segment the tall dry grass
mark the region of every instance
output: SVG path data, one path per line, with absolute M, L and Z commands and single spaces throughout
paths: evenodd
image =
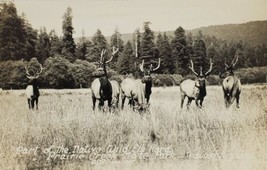
M 23 91 L 2 91 L 0 97 L 0 169 L 33 169 L 37 168 L 80 169 L 113 169 L 141 169 L 145 168 L 152 169 L 189 169 L 227 169 L 231 168 L 252 169 L 262 169 L 266 166 L 267 154 L 267 105 L 267 85 L 258 85 L 256 86 L 245 86 L 242 90 L 239 109 L 232 107 L 228 109 L 224 107 L 221 87 L 216 86 L 208 87 L 208 94 L 205 99 L 203 109 L 198 109 L 192 101 L 190 110 L 180 108 L 180 95 L 178 87 L 162 88 L 154 88 L 152 93 L 150 111 L 142 116 L 127 107 L 122 111 L 117 111 L 110 113 L 104 113 L 99 111 L 93 112 L 90 89 L 76 90 L 41 90 L 42 94 L 40 98 L 38 111 L 32 111 L 27 108 L 27 102 Z M 36 154 L 17 154 L 16 152 L 19 146 L 26 148 L 32 148 L 36 147 L 47 148 L 53 145 L 73 149 L 74 145 L 84 146 L 89 145 L 95 147 L 107 148 L 111 144 L 117 146 L 132 146 L 139 144 L 147 147 L 152 146 L 170 146 L 175 156 L 169 159 L 155 160 L 149 158 L 144 160 L 127 160 L 123 161 L 118 157 L 119 163 L 115 161 L 102 165 L 94 165 L 87 159 L 66 161 L 58 159 L 47 160 L 47 155 L 40 151 Z

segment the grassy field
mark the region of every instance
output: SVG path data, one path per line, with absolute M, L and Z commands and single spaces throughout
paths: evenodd
M 179 87 L 161 88 L 154 88 L 151 98 L 150 112 L 141 115 L 131 110 L 128 106 L 122 111 L 115 111 L 111 113 L 93 112 L 90 89 L 68 90 L 41 90 L 39 105 L 39 111 L 32 111 L 28 109 L 24 91 L 17 90 L 0 92 L 0 169 L 121 169 L 253 169 L 263 169 L 267 167 L 267 85 L 252 85 L 244 86 L 242 90 L 239 109 L 232 107 L 228 109 L 224 108 L 222 89 L 218 86 L 212 86 L 207 89 L 208 94 L 205 99 L 203 109 L 198 109 L 193 102 L 190 109 L 180 109 L 180 96 Z

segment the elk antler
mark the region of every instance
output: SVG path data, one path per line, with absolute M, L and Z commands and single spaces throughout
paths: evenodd
M 231 66 L 232 67 L 234 67 L 237 63 L 239 57 L 238 52 L 234 60 L 232 61 Z
M 151 64 L 150 70 L 152 71 L 156 71 L 158 68 L 159 70 L 160 64 L 161 59 L 159 57 L 158 66 L 156 68 L 152 69 L 152 65 Z
M 100 63 L 103 63 L 103 57 L 106 52 L 106 49 L 102 49 L 101 52 Z
M 31 79 L 38 78 L 42 72 L 44 68 L 43 68 L 41 64 L 39 64 L 40 68 L 40 70 L 36 72 L 32 71 L 34 72 L 34 75 L 31 75 L 29 72 L 28 65 L 25 66 L 26 74 L 27 74 L 27 78 Z
M 210 60 L 210 66 L 209 70 L 205 73 L 205 76 L 207 76 L 211 73 L 213 64 L 211 57 Z
M 105 64 L 110 63 L 108 62 L 112 61 L 113 58 L 116 53 L 117 53 L 119 49 L 118 47 L 115 51 L 115 47 L 113 45 L 113 50 L 111 58 L 109 60 L 105 62 Z
M 190 67 L 189 65 L 189 69 L 197 76 L 199 76 L 199 74 L 195 72 L 194 67 L 193 61 L 191 60 L 190 59 L 191 65 Z
M 144 60 L 143 58 L 141 65 L 140 63 L 140 67 L 139 67 L 142 73 L 143 71 L 144 73 Z

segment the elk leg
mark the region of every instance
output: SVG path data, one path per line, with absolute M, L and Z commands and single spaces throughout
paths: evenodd
M 147 96 L 147 103 L 149 103 L 150 97 L 151 96 Z
M 181 108 L 183 108 L 183 104 L 185 99 L 185 95 L 182 94 L 181 97 Z
M 98 107 L 99 105 L 99 110 L 101 110 L 103 108 L 104 104 L 104 100 L 100 100 L 99 103 Z
M 189 108 L 189 107 L 192 101 L 192 99 L 188 97 L 187 108 L 188 110 Z
M 195 103 L 197 107 L 200 107 L 198 101 L 200 99 L 195 99 Z
M 119 106 L 119 95 L 117 95 L 116 108 L 120 107 Z
M 38 99 L 37 97 L 35 103 L 36 101 L 36 110 L 38 110 Z
M 111 112 L 112 100 L 113 99 L 109 99 L 108 102 L 109 112 Z
M 31 99 L 28 99 L 28 106 L 30 110 L 31 108 Z
M 33 110 L 34 108 L 34 101 L 36 100 L 32 99 L 31 100 L 31 104 Z
M 236 96 L 236 107 L 239 108 L 239 100 L 240 92 L 238 92 Z
M 95 110 L 96 99 L 93 95 L 92 97 L 93 103 L 93 110 Z
M 125 108 L 124 107 L 124 104 L 126 96 L 124 95 L 122 95 L 122 102 L 121 109 Z
M 202 108 L 202 104 L 204 100 L 204 98 L 202 99 L 200 99 L 200 106 L 198 107 Z

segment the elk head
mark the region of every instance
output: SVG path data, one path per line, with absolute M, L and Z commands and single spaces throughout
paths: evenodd
M 230 65 L 226 64 L 226 61 L 225 64 L 225 68 L 224 72 L 222 72 L 219 76 L 220 78 L 224 78 L 223 74 L 226 72 L 229 74 L 227 75 L 234 75 L 233 69 L 237 63 L 238 61 L 239 56 L 237 52 L 236 56 L 232 61 Z
M 112 61 L 112 60 L 114 56 L 118 51 L 119 49 L 117 48 L 116 50 L 114 46 L 113 45 L 113 49 L 111 57 L 108 61 L 106 61 L 104 56 L 106 52 L 106 49 L 102 49 L 101 52 L 100 56 L 100 60 L 99 62 L 95 62 L 95 64 L 99 67 L 95 70 L 97 71 L 93 73 L 93 75 L 99 77 L 99 76 L 103 76 L 103 75 L 107 76 L 106 65 L 107 64 Z
M 32 69 L 29 71 L 29 66 L 27 65 L 26 64 L 25 69 L 27 77 L 30 81 L 30 82 L 34 82 L 37 78 L 38 79 L 43 70 L 43 68 L 41 64 L 39 64 L 39 70 L 36 70 L 36 71 Z M 30 74 L 31 73 L 33 74 Z
M 210 60 L 210 67 L 208 71 L 204 74 L 203 75 L 202 68 L 201 66 L 200 69 L 200 73 L 198 74 L 194 69 L 194 65 L 192 60 L 189 62 L 191 62 L 191 66 L 189 66 L 190 70 L 197 76 L 197 78 L 195 86 L 199 88 L 201 88 L 205 87 L 205 81 L 206 77 L 210 75 L 212 69 L 213 63 L 211 59 Z
M 153 72 L 157 70 L 158 68 L 159 70 L 160 64 L 160 57 L 158 60 L 158 66 L 154 68 L 153 69 L 152 63 L 149 68 L 150 69 L 144 69 L 144 60 L 142 60 L 142 62 L 140 66 L 141 73 L 142 71 L 144 75 L 144 77 L 142 79 L 142 83 L 146 83 L 147 82 L 152 81 L 151 74 Z

